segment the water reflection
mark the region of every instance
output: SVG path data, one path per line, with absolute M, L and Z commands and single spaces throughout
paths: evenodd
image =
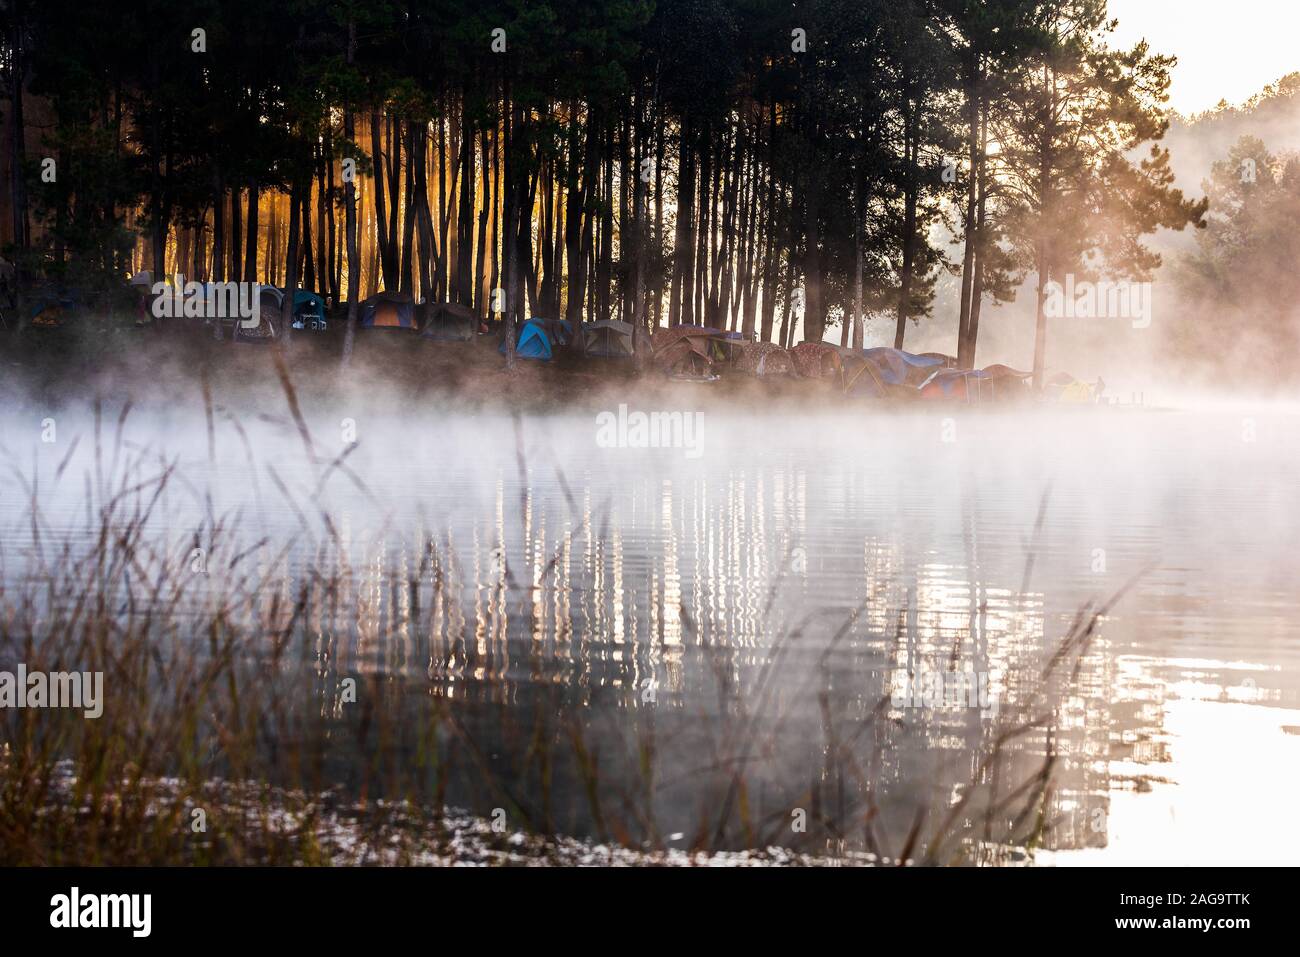
M 587 419 L 552 419 L 519 449 L 509 421 L 449 422 L 412 435 L 379 433 L 352 462 L 357 484 L 335 477 L 309 509 L 273 501 L 257 474 L 270 465 L 304 504 L 317 475 L 283 450 L 250 467 L 232 441 L 216 465 L 189 454 L 190 482 L 213 494 L 212 514 L 181 488 L 168 490 L 160 533 L 208 542 L 214 556 L 250 555 L 260 587 L 247 623 L 300 635 L 322 712 L 339 715 L 339 679 L 373 675 L 457 704 L 466 730 L 520 798 L 538 800 L 536 769 L 500 757 L 520 742 L 489 704 L 555 730 L 577 721 L 581 758 L 548 766 L 547 814 L 578 833 L 608 828 L 602 804 L 663 833 L 714 834 L 727 843 L 781 842 L 956 860 L 1006 861 L 1027 846 L 1048 863 L 1274 860 L 1300 850 L 1289 806 L 1297 791 L 1297 658 L 1295 501 L 1279 490 L 1297 477 L 1295 422 L 1272 422 L 1272 444 L 1243 451 L 1229 426 L 1171 414 L 1090 422 L 984 417 L 962 422 L 963 441 L 945 447 L 935 421 L 922 417 L 778 424 L 743 419 L 710 424 L 711 445 L 698 461 L 671 450 L 597 449 Z M 29 547 L 18 496 L 4 494 L 6 553 Z M 63 495 L 48 511 L 66 536 L 77 532 L 77 488 L 48 483 Z M 603 771 L 593 800 L 581 767 L 598 752 Z M 206 578 L 197 601 L 217 601 L 230 576 Z M 244 516 L 219 538 L 211 514 Z M 483 797 L 467 780 L 451 796 L 471 804 Z M 790 809 L 808 811 L 813 824 L 792 830 Z M 955 676 L 972 695 L 942 695 Z M 183 430 L 165 430 L 167 443 L 184 445 Z

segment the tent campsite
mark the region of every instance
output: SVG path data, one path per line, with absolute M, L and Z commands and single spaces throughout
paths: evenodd
M 381 292 L 362 301 L 358 327 L 365 329 L 389 329 L 416 330 L 414 302 L 408 293 L 396 292 Z
M 862 355 L 851 350 L 839 350 L 843 366 L 844 394 L 851 397 L 876 399 L 885 398 L 905 388 L 896 386 L 891 387 L 884 381 L 876 365 Z
M 670 327 L 667 332 L 680 331 L 693 335 L 704 337 L 707 342 L 710 356 L 714 362 L 731 362 L 739 356 L 739 347 L 747 340 L 741 332 L 731 332 L 718 328 L 699 325 L 678 324 Z
M 294 294 L 293 316 L 292 325 L 294 330 L 317 331 L 327 331 L 327 317 L 325 301 L 322 297 L 313 292 L 303 289 L 297 289 Z
M 676 326 L 668 329 L 659 329 L 652 335 L 653 360 L 656 367 L 665 374 L 677 379 L 693 381 L 715 381 L 718 377 L 714 370 L 712 331 L 690 326 Z
M 916 387 L 922 384 L 936 369 L 943 368 L 945 364 L 945 359 L 918 355 L 887 347 L 866 348 L 861 352 L 873 366 L 881 382 L 887 385 Z
M 1066 404 L 1093 404 L 1096 400 L 1096 393 L 1093 386 L 1086 382 L 1075 378 L 1067 372 L 1059 372 L 1047 380 L 1045 386 L 1045 392 L 1059 403 Z
M 552 342 L 544 327 L 544 320 L 532 317 L 520 327 L 515 344 L 515 355 L 520 358 L 543 361 L 550 361 L 553 356 Z M 507 353 L 507 345 L 504 339 L 497 350 L 503 354 Z
M 842 376 L 844 367 L 842 357 L 838 349 L 828 343 L 817 341 L 804 341 L 790 350 L 790 356 L 796 373 L 803 378 L 819 379 L 838 378 Z
M 238 317 L 223 321 L 230 322 L 234 327 L 236 340 L 257 344 L 270 342 L 275 339 L 281 322 L 281 313 L 284 296 L 283 291 L 275 287 L 263 285 L 258 291 L 258 305 L 259 315 L 257 327 L 252 328 L 246 327 Z
M 447 302 L 434 302 L 427 305 L 427 318 L 420 335 L 424 338 L 439 341 L 469 341 L 474 338 L 478 320 L 473 310 L 464 305 Z
M 931 375 L 921 386 L 919 390 L 921 398 L 927 400 L 955 400 L 969 403 L 982 401 L 993 396 L 993 376 L 981 370 L 971 370 L 940 368 Z
M 983 369 L 990 378 L 989 386 L 994 400 L 1011 400 L 1029 397 L 1028 381 L 1033 375 L 1029 372 L 1023 372 L 1002 364 L 992 364 Z
M 584 356 L 591 358 L 633 358 L 634 329 L 630 324 L 616 320 L 604 320 L 580 325 Z
M 794 365 L 789 352 L 775 343 L 763 342 L 744 342 L 739 345 L 734 367 L 737 372 L 753 375 L 760 378 L 784 375 L 789 376 L 794 374 Z

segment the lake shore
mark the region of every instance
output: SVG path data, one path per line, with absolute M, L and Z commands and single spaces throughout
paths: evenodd
M 285 356 L 290 379 L 305 404 L 328 405 L 356 394 L 385 394 L 402 403 L 432 403 L 466 412 L 600 412 L 630 401 L 648 408 L 716 407 L 745 411 L 789 411 L 807 407 L 910 408 L 919 404 L 904 397 L 868 400 L 846 397 L 837 379 L 812 380 L 786 376 L 760 378 L 726 369 L 715 382 L 683 381 L 658 372 L 646 356 L 633 359 L 589 359 L 566 350 L 545 362 L 519 358 L 509 370 L 494 335 L 480 335 L 467 342 L 432 341 L 407 331 L 358 331 L 351 363 L 343 369 L 339 334 L 296 333 Z M 49 406 L 110 395 L 135 401 L 171 403 L 199 393 L 205 376 L 213 396 L 242 396 L 257 406 L 280 408 L 284 396 L 276 365 L 279 346 L 215 340 L 204 326 L 116 328 L 93 336 L 66 329 L 28 329 L 21 340 L 10 339 L 4 354 L 6 370 L 0 393 L 10 408 L 24 402 Z M 923 408 L 949 404 L 925 402 Z

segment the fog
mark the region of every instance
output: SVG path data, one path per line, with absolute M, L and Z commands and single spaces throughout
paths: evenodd
M 1300 417 L 1287 405 L 1229 407 L 1206 396 L 1186 410 L 937 407 L 899 410 L 876 404 L 750 412 L 696 385 L 656 393 L 653 407 L 619 391 L 569 412 L 461 408 L 444 396 L 410 396 L 363 381 L 295 391 L 300 423 L 276 383 L 211 379 L 211 420 L 195 384 L 155 366 L 151 388 L 103 400 L 98 411 L 82 397 L 32 398 L 0 417 L 0 453 L 8 476 L 0 502 L 0 555 L 10 590 L 40 579 L 47 556 L 94 548 L 97 508 L 146 518 L 139 544 L 184 565 L 205 550 L 190 613 L 223 596 L 248 553 L 260 606 L 332 575 L 337 599 L 304 622 L 312 668 L 324 676 L 380 674 L 457 701 L 493 700 L 525 717 L 544 700 L 560 720 L 579 718 L 608 758 L 603 788 L 629 787 L 635 770 L 617 760 L 619 729 L 656 717 L 663 789 L 650 804 L 665 833 L 693 833 L 701 803 L 720 783 L 706 769 L 736 716 L 755 713 L 771 734 L 750 798 L 761 817 L 797 803 L 810 775 L 837 774 L 804 744 L 892 695 L 900 720 L 882 758 L 881 831 L 898 834 L 917 812 L 961 784 L 989 710 L 899 705 L 899 688 L 929 672 L 981 675 L 1003 721 L 1049 696 L 1062 760 L 1044 846 L 1062 858 L 1178 860 L 1190 844 L 1203 860 L 1284 860 L 1300 843 L 1268 768 L 1293 767 L 1300 649 L 1292 571 L 1300 560 Z M 1093 826 L 1113 808 L 1141 818 L 1157 806 L 1194 823 L 1206 793 L 1177 785 L 1220 751 L 1221 737 L 1172 733 L 1190 706 L 1201 723 L 1220 713 L 1255 761 L 1234 780 L 1235 824 L 1202 820 L 1153 848 L 1150 828 Z M 597 415 L 615 403 L 700 415 L 698 458 L 681 447 L 601 447 Z M 1068 683 L 1036 679 L 1088 608 L 1104 612 Z M 600 837 L 606 822 L 585 812 L 579 771 L 557 767 L 553 786 L 569 832 Z M 511 753 L 509 726 L 471 706 L 462 719 L 482 748 Z M 143 513 L 108 491 L 120 486 L 151 502 L 156 478 L 175 467 L 154 508 Z M 484 815 L 492 809 L 467 780 L 450 785 L 453 799 Z M 1045 752 L 1039 741 L 1007 765 L 1027 775 Z M 1249 822 L 1269 820 L 1272 840 L 1259 844 Z M 128 577 L 112 587 L 123 603 L 138 592 Z M 341 781 L 357 759 L 331 751 Z M 1131 782 L 1142 782 L 1149 803 L 1132 807 Z M 494 772 L 527 789 L 504 764 Z M 994 829 L 994 845 L 1019 841 Z

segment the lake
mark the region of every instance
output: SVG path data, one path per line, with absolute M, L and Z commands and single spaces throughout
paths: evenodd
M 146 480 L 174 462 L 175 473 L 143 521 L 158 549 L 194 571 L 193 588 L 166 613 L 196 622 L 239 574 L 255 570 L 256 608 L 301 606 L 288 620 L 299 655 L 272 665 L 310 678 L 301 708 L 338 717 L 338 682 L 348 676 L 402 690 L 379 704 L 401 717 L 412 701 L 438 700 L 456 719 L 446 800 L 486 816 L 509 794 L 510 814 L 549 831 L 659 846 L 741 848 L 779 844 L 830 856 L 855 852 L 937 862 L 1071 864 L 1291 864 L 1300 856 L 1300 828 L 1292 813 L 1300 777 L 1300 417 L 1279 410 L 1186 412 L 1133 409 L 884 411 L 866 404 L 836 412 L 763 416 L 707 408 L 687 389 L 679 410 L 696 418 L 686 440 L 666 421 L 655 448 L 624 426 L 603 435 L 593 414 L 512 417 L 368 402 L 308 413 L 311 449 L 281 410 L 215 414 L 210 439 L 201 408 L 133 410 L 118 432 L 106 407 L 98 456 L 88 409 L 53 412 L 54 441 L 38 412 L 0 416 L 2 574 L 10 596 L 42 579 L 34 541 L 91 549 L 107 474 Z M 415 745 L 338 744 L 325 777 L 350 788 L 376 747 L 399 766 Z M 30 488 L 37 488 L 43 522 L 33 533 Z

